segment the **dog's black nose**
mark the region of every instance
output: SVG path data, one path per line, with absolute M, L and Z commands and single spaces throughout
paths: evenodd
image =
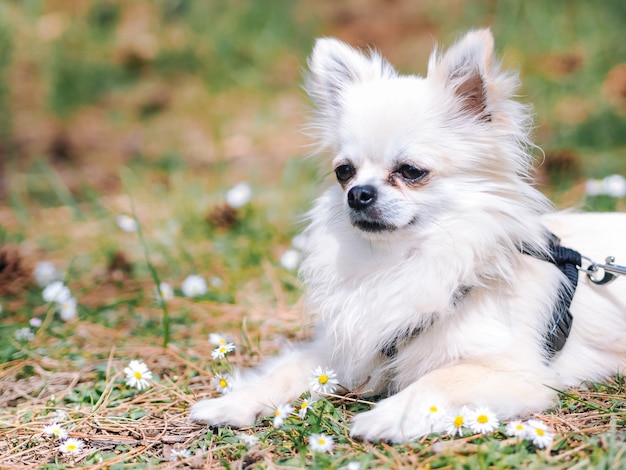
M 350 208 L 357 210 L 361 210 L 366 208 L 374 203 L 377 197 L 377 191 L 375 187 L 371 185 L 363 185 L 361 186 L 356 186 L 350 189 L 347 196 Z

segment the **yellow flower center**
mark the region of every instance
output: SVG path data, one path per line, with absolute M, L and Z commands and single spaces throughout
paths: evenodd
M 437 406 L 431 406 L 429 409 L 430 412 L 435 413 L 439 410 L 438 409 Z
M 545 433 L 543 429 L 538 428 L 537 430 L 536 428 L 536 434 L 539 436 L 544 436 Z
M 485 415 L 479 415 L 477 418 L 477 422 L 481 424 L 485 424 L 489 421 L 487 416 Z
M 462 416 L 458 415 L 459 416 L 456 416 L 453 422 L 454 426 L 458 428 L 462 427 L 464 421 Z
M 516 429 L 520 431 L 521 431 L 525 428 L 524 427 L 522 424 L 518 424 L 517 426 L 516 424 Z
M 327 441 L 323 438 L 320 438 L 319 437 L 318 442 L 320 445 L 324 445 L 326 442 Z
M 77 450 L 77 445 L 72 443 L 70 443 L 65 447 L 69 450 L 67 451 L 73 452 Z
M 140 379 L 142 379 L 142 373 L 138 371 L 135 371 L 134 374 L 135 378 L 139 380 Z
M 222 345 L 226 344 L 226 340 L 224 338 L 220 338 L 218 341 L 219 344 Z
M 276 417 L 280 416 L 281 412 L 279 409 L 275 409 L 274 414 Z
M 308 404 L 309 403 L 305 401 L 301 404 L 300 408 L 303 409 L 307 408 Z
M 228 382 L 223 378 L 222 377 L 219 381 L 219 384 L 220 388 L 226 388 L 228 386 Z
M 330 378 L 326 375 L 320 375 L 318 379 L 319 383 L 323 385 L 327 383 L 329 379 Z
M 57 435 L 60 435 L 61 434 L 61 430 L 57 428 L 55 428 L 54 430 L 53 428 L 53 433 Z

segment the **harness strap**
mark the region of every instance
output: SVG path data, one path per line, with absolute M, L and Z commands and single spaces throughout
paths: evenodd
M 548 330 L 544 336 L 545 348 L 548 360 L 553 358 L 555 354 L 563 348 L 573 325 L 573 318 L 569 310 L 578 282 L 578 269 L 583 261 L 580 253 L 572 249 L 560 245 L 560 239 L 550 232 L 548 253 L 540 253 L 526 246 L 522 246 L 522 252 L 535 258 L 552 263 L 560 269 L 567 279 L 560 285 L 557 301 L 553 308 L 552 317 L 548 326 Z
M 393 338 L 391 342 L 387 344 L 382 348 L 380 352 L 389 358 L 393 358 L 397 355 L 399 343 L 411 338 L 415 337 L 421 334 L 427 327 L 422 326 L 416 328 L 411 331 L 400 334 Z
M 573 317 L 569 310 L 578 282 L 578 271 L 582 261 L 582 257 L 580 253 L 574 250 L 560 245 L 560 238 L 549 232 L 548 252 L 540 252 L 525 244 L 522 247 L 521 252 L 540 260 L 556 265 L 566 277 L 559 289 L 557 300 L 553 308 L 552 315 L 547 331 L 544 336 L 544 346 L 548 360 L 552 359 L 554 355 L 564 347 L 573 325 Z M 431 318 L 430 322 L 408 331 L 401 332 L 382 348 L 380 352 L 389 358 L 394 358 L 397 353 L 399 344 L 407 340 L 418 336 L 432 325 L 435 318 Z M 453 304 L 458 304 L 471 291 L 471 287 L 463 286 L 453 296 Z

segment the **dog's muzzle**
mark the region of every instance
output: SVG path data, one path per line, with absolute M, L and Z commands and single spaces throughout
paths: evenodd
M 371 233 L 390 231 L 396 230 L 396 226 L 385 222 L 376 208 L 376 202 L 378 198 L 378 191 L 373 185 L 359 185 L 351 188 L 348 192 L 347 197 L 347 201 L 351 211 L 350 216 L 350 220 L 353 225 L 363 231 Z

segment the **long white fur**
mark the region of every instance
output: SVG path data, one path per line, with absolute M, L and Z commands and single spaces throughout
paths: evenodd
M 501 71 L 493 55 L 493 39 L 489 30 L 472 31 L 444 54 L 432 53 L 426 77 L 400 75 L 375 52 L 362 53 L 334 39 L 318 39 L 311 58 L 307 89 L 318 110 L 312 125 L 321 150 L 331 153 L 334 166 L 349 162 L 357 173 L 344 187 L 334 183 L 314 204 L 305 234 L 308 244 L 301 274 L 307 289 L 307 307 L 319 318 L 315 341 L 286 353 L 255 372 L 244 373 L 234 392 L 219 398 L 200 401 L 191 410 L 191 420 L 216 424 L 251 425 L 259 414 L 270 414 L 272 406 L 295 399 L 307 389 L 311 369 L 320 364 L 335 370 L 344 389 L 392 395 L 355 419 L 351 434 L 372 440 L 406 441 L 434 430 L 420 410 L 434 402 L 444 407 L 486 405 L 503 419 L 543 410 L 555 404 L 558 389 L 619 372 L 626 362 L 626 278 L 599 288 L 582 276 L 571 309 L 575 324 L 564 349 L 551 360 L 545 355 L 544 336 L 564 276 L 551 264 L 520 253 L 523 244 L 541 252 L 546 249 L 546 227 L 562 238 L 564 244 L 599 260 L 610 254 L 626 263 L 626 214 L 552 214 L 550 203 L 531 184 L 530 110 L 513 99 L 519 81 L 514 73 Z M 397 230 L 367 233 L 351 224 L 346 194 L 354 185 L 372 185 L 377 189 L 376 216 Z M 403 162 L 429 171 L 423 184 L 390 183 L 395 166 Z M 398 353 L 391 357 L 380 352 L 394 344 Z M 421 328 L 416 338 L 410 333 Z

